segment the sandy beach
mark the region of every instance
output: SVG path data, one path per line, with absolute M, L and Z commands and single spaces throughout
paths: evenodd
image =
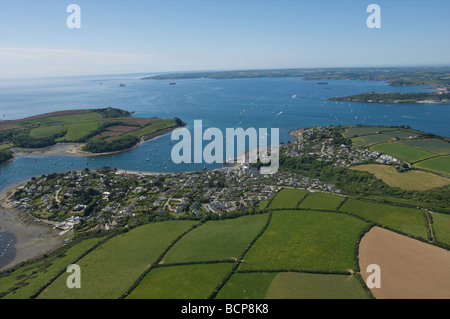
M 8 197 L 12 195 L 15 189 L 21 185 L 16 186 L 4 191 L 0 194 L 0 232 L 12 234 L 14 239 L 12 247 L 7 248 L 13 250 L 8 252 L 10 257 L 3 262 L 0 259 L 0 271 L 10 268 L 19 263 L 39 256 L 45 253 L 50 252 L 64 244 L 64 240 L 72 235 L 68 233 L 63 236 L 59 236 L 59 231 L 53 228 L 51 225 L 36 221 L 32 216 L 21 210 L 15 209 L 6 204 Z

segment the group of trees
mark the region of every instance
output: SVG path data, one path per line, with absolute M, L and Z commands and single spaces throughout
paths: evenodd
M 102 153 L 113 152 L 123 150 L 130 148 L 134 146 L 139 142 L 139 138 L 132 136 L 123 136 L 108 143 L 104 138 L 99 138 L 91 140 L 83 147 L 83 150 L 88 152 L 95 153 Z
M 1 164 L 13 158 L 13 153 L 11 151 L 7 150 L 0 150 L 0 164 Z
M 109 108 L 95 109 L 94 112 L 100 113 L 103 117 L 104 118 L 112 118 L 127 117 L 131 117 L 131 113 L 127 111 L 116 108 L 108 107 Z

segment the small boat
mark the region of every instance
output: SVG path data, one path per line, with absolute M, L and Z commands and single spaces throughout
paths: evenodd
M 123 83 L 120 83 L 119 86 L 122 87 L 127 86 Z
M 176 85 L 176 82 L 172 82 L 170 83 L 168 84 L 170 85 Z
M 317 84 L 328 84 L 328 82 L 317 82 Z

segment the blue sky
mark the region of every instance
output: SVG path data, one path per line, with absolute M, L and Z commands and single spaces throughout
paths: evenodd
M 287 68 L 361 66 L 431 65 L 450 65 L 450 0 L 403 1 L 399 0 L 339 0 L 157 0 L 0 0 L 0 74 L 1 78 L 70 75 L 159 72 L 170 71 L 248 69 L 263 68 Z M 81 29 L 69 29 L 66 25 L 67 14 L 66 9 L 73 2 L 81 7 Z M 366 24 L 367 14 L 366 9 L 373 2 L 381 7 L 381 29 L 369 29 Z

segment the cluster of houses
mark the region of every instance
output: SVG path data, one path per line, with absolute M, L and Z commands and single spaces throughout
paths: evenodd
M 333 129 L 326 127 L 315 127 L 307 129 L 301 129 L 290 132 L 290 135 L 297 139 L 285 147 L 285 154 L 290 157 L 300 157 L 308 155 L 315 155 L 319 161 L 327 161 L 332 162 L 334 166 L 347 167 L 354 165 L 361 164 L 365 162 L 374 162 L 384 164 L 398 164 L 401 162 L 396 158 L 389 155 L 367 149 L 344 144 L 336 145 L 333 140 L 331 133 Z M 319 134 L 328 138 L 314 139 Z

